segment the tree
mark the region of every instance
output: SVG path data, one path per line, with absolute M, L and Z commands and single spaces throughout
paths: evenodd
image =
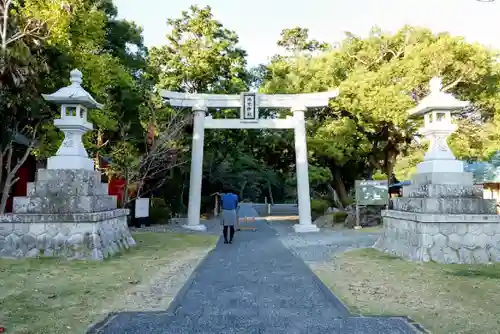
M 16 173 L 27 159 L 34 146 L 38 128 L 50 115 L 49 109 L 44 106 L 38 93 L 40 78 L 46 64 L 38 59 L 43 53 L 43 40 L 47 34 L 47 22 L 41 21 L 27 15 L 23 7 L 19 3 L 8 0 L 0 0 L 0 107 L 2 119 L 1 125 L 0 152 L 0 187 L 1 191 L 0 206 L 0 214 L 4 213 L 11 188 L 17 181 Z M 24 146 L 16 144 L 16 137 L 20 137 L 27 130 L 28 142 Z
M 210 7 L 191 6 L 188 11 L 183 11 L 180 17 L 166 20 L 170 30 L 166 38 L 166 44 L 160 47 L 151 49 L 148 59 L 155 77 L 158 83 L 157 88 L 190 93 L 225 93 L 236 94 L 247 90 L 252 79 L 246 68 L 246 52 L 238 47 L 238 37 L 235 32 L 228 30 L 214 18 Z M 246 146 L 245 139 L 249 132 L 230 130 L 206 131 L 205 138 L 205 172 L 214 173 L 213 167 L 225 165 L 224 161 L 236 153 L 237 149 Z M 174 193 L 181 195 L 169 198 L 180 208 L 185 208 L 186 192 L 189 182 L 189 164 L 177 167 L 172 172 L 175 176 L 168 180 L 166 186 L 170 189 L 169 194 Z M 220 185 L 216 178 L 207 176 L 204 180 L 202 201 L 202 205 L 209 207 L 210 194 L 220 190 Z M 208 111 L 215 117 L 235 117 L 239 116 L 239 111 L 227 109 L 212 109 Z M 187 127 L 179 147 L 180 151 L 190 151 L 192 128 Z M 162 125 L 161 119 L 167 119 L 171 110 L 167 108 L 156 111 L 157 127 Z
M 149 107 L 152 83 L 146 61 L 147 51 L 142 42 L 142 31 L 134 23 L 116 19 L 117 11 L 111 0 L 33 0 L 15 1 L 1 0 L 3 17 L 8 17 L 7 24 L 1 28 L 4 48 L 2 53 L 1 94 L 2 126 L 2 157 L 8 157 L 5 148 L 16 133 L 14 129 L 36 129 L 36 146 L 28 145 L 28 151 L 18 152 L 21 159 L 10 170 L 11 180 L 15 181 L 15 173 L 29 153 L 34 153 L 39 159 L 53 155 L 59 146 L 63 136 L 51 123 L 56 111 L 56 107 L 49 107 L 40 97 L 40 93 L 50 93 L 68 84 L 68 74 L 71 69 L 78 68 L 84 73 L 84 88 L 106 106 L 104 110 L 91 112 L 88 117 L 97 130 L 87 134 L 84 139 L 90 153 L 100 162 L 100 155 L 107 155 L 121 144 L 121 131 L 125 126 L 130 140 L 139 150 L 139 154 L 146 152 L 144 119 L 149 118 Z M 1 189 L 8 189 L 13 182 L 5 182 L 6 174 L 2 169 Z M 5 11 L 6 4 L 10 4 L 10 11 Z
M 185 128 L 190 121 L 190 117 L 181 112 L 177 112 L 172 114 L 170 119 L 147 151 L 142 154 L 129 139 L 127 131 L 130 127 L 124 126 L 121 130 L 122 141 L 118 142 L 110 154 L 112 161 L 112 171 L 125 178 L 126 184 L 124 191 L 124 204 L 128 204 L 131 200 L 149 195 L 162 187 L 170 176 L 170 171 L 175 167 L 185 164 L 187 160 L 187 156 L 178 145 L 183 134 Z M 134 193 L 133 197 L 129 197 L 131 192 Z
M 330 107 L 310 114 L 308 120 L 310 131 L 310 149 L 321 165 L 334 167 L 332 171 L 339 196 L 345 201 L 338 176 L 346 179 L 348 175 L 358 178 L 379 170 L 388 177 L 392 174 L 397 157 L 405 154 L 417 133 L 419 122 L 408 119 L 407 111 L 428 93 L 428 82 L 432 76 L 440 75 L 445 83 L 445 90 L 452 92 L 459 98 L 472 101 L 477 111 L 487 119 L 496 113 L 498 102 L 498 66 L 493 52 L 482 45 L 466 43 L 463 38 L 451 36 L 445 33 L 434 34 L 429 30 L 406 26 L 394 34 L 385 33 L 378 28 L 373 28 L 368 38 L 361 38 L 349 33 L 337 49 L 314 56 L 303 56 L 291 58 L 277 57 L 269 64 L 263 86 L 263 91 L 292 93 L 330 90 L 334 87 L 340 87 L 340 95 L 332 101 Z M 353 176 L 352 171 L 358 171 Z
M 158 48 L 152 48 L 150 55 L 151 65 L 157 70 L 159 79 L 159 87 L 166 89 L 195 93 L 237 93 L 245 90 L 247 86 L 246 58 L 246 52 L 237 47 L 238 38 L 235 32 L 224 28 L 222 24 L 214 19 L 210 7 L 199 8 L 198 6 L 191 6 L 188 11 L 183 11 L 180 18 L 166 20 L 171 30 L 167 36 L 167 44 Z
M 277 43 L 277 45 L 292 53 L 292 54 L 296 56 L 305 51 L 313 52 L 316 51 L 324 51 L 328 50 L 330 46 L 327 43 L 318 41 L 313 39 L 309 39 L 309 29 L 305 28 L 297 27 L 292 28 L 283 29 L 281 33 L 281 39 Z

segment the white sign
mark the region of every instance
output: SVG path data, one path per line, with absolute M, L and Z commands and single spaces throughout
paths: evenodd
M 245 120 L 256 120 L 257 118 L 256 94 L 252 93 L 243 93 L 242 96 L 242 105 L 241 118 Z
M 137 198 L 135 202 L 135 218 L 142 218 L 149 217 L 149 198 Z

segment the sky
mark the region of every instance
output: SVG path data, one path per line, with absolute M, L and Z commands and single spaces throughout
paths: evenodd
M 145 42 L 147 46 L 159 46 L 165 43 L 165 36 L 168 31 L 166 23 L 167 18 L 176 18 L 193 4 L 212 7 L 215 18 L 227 28 L 236 31 L 240 39 L 240 44 L 248 53 L 248 66 L 266 63 L 269 58 L 280 51 L 276 44 L 280 37 L 280 32 L 285 28 L 292 28 L 298 26 L 309 29 L 311 38 L 331 43 L 343 40 L 344 32 L 348 31 L 360 36 L 366 36 L 372 27 L 376 25 L 387 31 L 393 32 L 407 24 L 426 27 L 436 32 L 447 31 L 455 35 L 461 35 L 471 42 L 478 42 L 494 47 L 500 48 L 500 0 L 486 3 L 475 0 L 301 0 L 207 0 L 203 1 L 189 0 L 113 0 L 118 7 L 119 17 L 134 21 L 144 29 Z

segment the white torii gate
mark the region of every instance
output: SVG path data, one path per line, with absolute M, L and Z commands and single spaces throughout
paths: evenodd
M 174 92 L 163 90 L 160 94 L 164 99 L 169 100 L 170 105 L 176 107 L 191 107 L 194 114 L 194 122 L 189 196 L 188 223 L 184 227 L 189 229 L 202 231 L 206 230 L 206 226 L 200 223 L 200 215 L 204 142 L 204 129 L 294 129 L 299 217 L 299 224 L 294 225 L 294 231 L 299 232 L 316 232 L 320 229 L 312 223 L 310 201 L 310 196 L 308 172 L 308 156 L 304 114 L 307 108 L 324 107 L 328 106 L 329 99 L 334 98 L 338 95 L 338 90 L 320 93 L 271 95 L 250 93 L 244 93 L 237 95 L 203 94 L 191 94 Z M 258 108 L 270 108 L 275 109 L 284 108 L 292 110 L 294 116 L 283 119 L 259 119 Z M 237 108 L 241 110 L 239 119 L 214 119 L 210 116 L 205 116 L 209 108 Z

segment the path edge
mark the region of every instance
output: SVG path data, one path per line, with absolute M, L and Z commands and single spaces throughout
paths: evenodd
M 267 221 L 269 220 L 262 218 L 274 231 L 279 241 L 301 264 L 303 266 L 312 274 L 314 282 L 325 296 L 334 306 L 341 314 L 341 318 L 347 318 L 353 315 L 352 314 L 347 306 L 328 288 L 325 284 L 314 272 L 309 265 L 307 265 L 305 261 L 295 252 L 291 249 L 285 245 L 279 237 L 279 233 L 276 229 L 272 228 L 272 224 Z
M 351 312 L 345 303 L 338 297 L 334 293 L 316 274 L 312 269 L 301 257 L 301 256 L 292 249 L 286 246 L 279 237 L 279 233 L 266 219 L 261 217 L 274 231 L 281 243 L 313 274 L 313 279 L 322 292 L 327 298 L 342 314 L 342 318 L 376 318 L 399 319 L 405 322 L 409 329 L 416 333 L 427 334 L 431 334 L 423 325 L 412 319 L 408 316 L 388 315 L 389 316 L 379 315 L 364 315 L 359 313 Z
M 179 290 L 174 298 L 169 305 L 169 307 L 164 311 L 160 311 L 161 313 L 168 314 L 173 314 L 177 310 L 181 303 L 182 298 L 186 295 L 189 289 L 192 285 L 198 273 L 198 271 L 202 264 L 206 261 L 208 257 L 215 249 L 221 240 L 219 236 L 215 246 L 211 250 L 207 252 L 202 260 L 198 264 L 184 284 Z M 120 312 L 112 311 L 107 314 L 103 319 L 87 327 L 85 334 L 97 334 L 111 321 L 119 314 L 136 313 L 138 312 L 130 311 Z
M 220 240 L 220 236 L 215 246 L 215 247 L 210 250 L 198 264 L 182 287 L 181 287 L 165 312 L 172 314 L 178 309 L 181 304 L 181 301 L 186 294 L 193 283 L 198 274 L 199 268 L 206 262 L 208 258 L 214 251 L 219 243 L 221 239 Z

